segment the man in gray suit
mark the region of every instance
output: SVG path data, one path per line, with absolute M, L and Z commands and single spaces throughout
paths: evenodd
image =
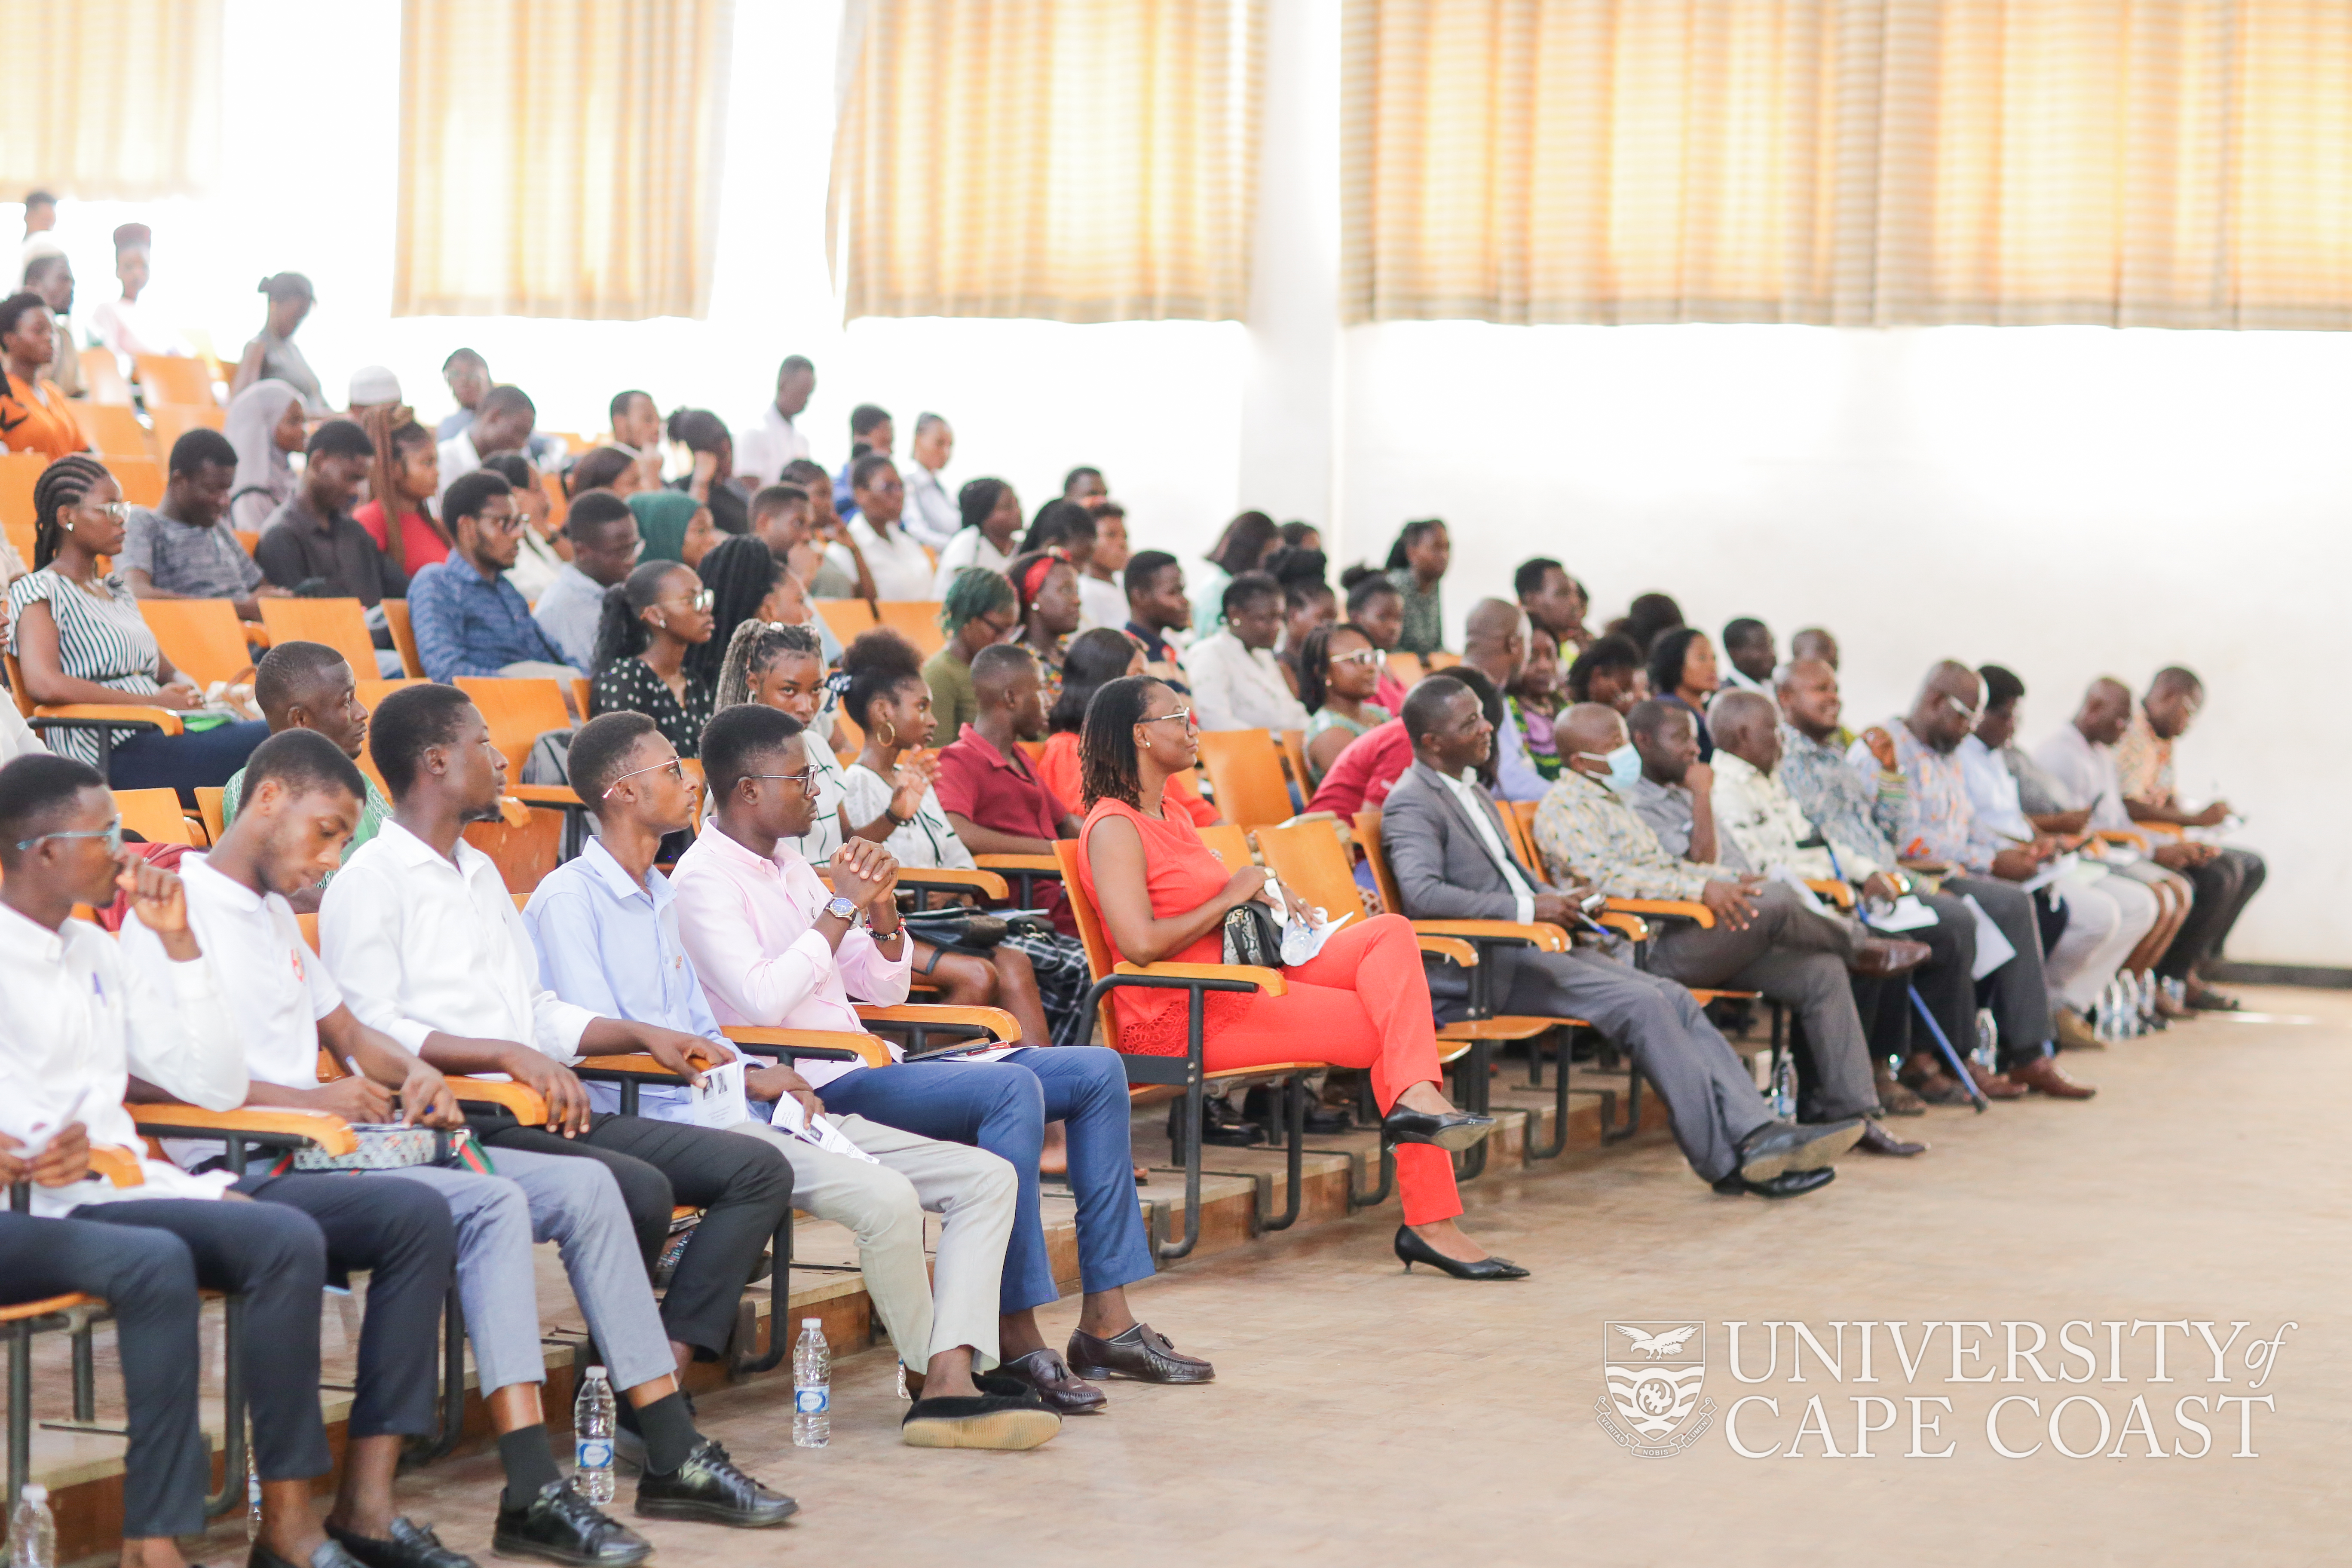
M 1551 954 L 1528 948 L 1499 948 L 1486 953 L 1494 1005 L 1501 1013 L 1580 1018 L 1628 1052 L 1668 1108 L 1675 1137 L 1695 1170 L 1719 1191 L 1783 1197 L 1815 1189 L 1833 1178 L 1832 1162 L 1864 1134 L 1861 1119 L 1801 1126 L 1773 1121 L 1748 1073 L 1685 987 L 1577 949 Z M 1409 919 L 1496 920 L 1579 927 L 1576 895 L 1550 887 L 1517 860 L 1493 801 L 1462 775 L 1486 757 L 1495 731 L 1469 688 L 1450 677 L 1432 677 L 1412 689 L 1402 716 L 1415 746 L 1415 763 L 1384 803 L 1381 837 Z M 1459 972 L 1434 968 L 1430 984 L 1441 1005 L 1465 991 Z

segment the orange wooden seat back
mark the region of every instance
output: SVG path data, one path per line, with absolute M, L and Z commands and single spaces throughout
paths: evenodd
M 1256 834 L 1257 849 L 1268 869 L 1281 881 L 1335 920 L 1361 910 L 1362 904 L 1347 850 L 1335 822 L 1321 820 L 1260 828 Z
M 879 623 L 899 633 L 927 659 L 944 647 L 948 639 L 938 620 L 941 607 L 937 601 L 877 601 L 875 607 Z
M 1527 867 L 1542 873 L 1542 860 L 1533 833 L 1533 824 L 1539 802 L 1509 802 L 1503 816 L 1512 836 L 1513 845 Z
M 1111 973 L 1115 961 L 1100 916 L 1080 879 L 1079 867 L 1083 839 L 1058 840 L 1054 850 L 1061 869 L 1068 904 L 1079 932 L 1091 975 L 1097 980 Z M 1104 1040 L 1111 1049 L 1119 1049 L 1118 1027 L 1110 996 L 1105 995 L 1099 1009 Z
M 174 788 L 158 788 L 119 790 L 112 792 L 125 829 L 152 843 L 202 847 L 209 841 L 185 816 Z
M 225 788 L 197 785 L 194 791 L 208 842 L 217 843 L 226 830 L 225 802 Z
M 118 360 L 111 350 L 101 345 L 79 350 L 79 362 L 89 398 L 91 402 L 130 406 L 134 401 L 130 383 L 122 375 Z
M 1381 812 L 1375 809 L 1358 812 L 1352 821 L 1356 843 L 1365 855 L 1384 908 L 1391 912 L 1402 913 L 1404 908 L 1399 889 L 1384 856 L 1380 837 Z
M 405 599 L 386 599 L 382 602 L 394 643 L 401 660 L 404 676 L 420 679 L 426 675 L 415 637 Z
M 116 456 L 109 453 L 104 459 L 105 466 L 121 489 L 124 500 L 133 505 L 151 508 L 160 504 L 163 497 L 164 480 L 163 466 L 151 458 L 141 456 Z
M 157 451 L 168 466 L 171 450 L 179 438 L 192 429 L 205 428 L 219 431 L 225 428 L 225 411 L 212 405 L 180 405 L 150 403 L 148 409 Z
M 523 763 L 537 736 L 545 731 L 570 728 L 570 718 L 562 691 L 554 680 L 546 679 L 459 678 L 455 684 L 473 700 L 489 726 L 493 743 L 508 759 L 510 783 L 520 783 Z
M 85 439 L 93 450 L 108 458 L 147 457 L 150 451 L 148 433 L 132 408 L 126 405 L 68 399 L 68 405 Z
M 201 685 L 236 679 L 254 664 L 241 623 L 232 601 L 222 599 L 148 599 L 140 601 L 140 609 L 163 654 L 174 668 L 187 673 Z
M 134 375 L 147 394 L 148 402 L 194 405 L 212 405 L 215 401 L 209 367 L 201 360 L 187 356 L 134 355 Z
M 823 599 L 814 601 L 817 611 L 836 639 L 845 646 L 864 632 L 872 629 L 877 624 L 868 602 L 862 599 L 847 598 L 844 599 Z
M 18 546 L 28 568 L 33 562 L 28 532 L 36 524 L 34 489 L 49 459 L 37 452 L 0 452 L 0 521 L 13 529 L 20 527 L 28 531 L 26 540 Z
M 1232 871 L 1241 869 L 1255 863 L 1252 855 L 1247 830 L 1229 822 L 1197 828 L 1196 832 L 1205 846 Z
M 1255 729 L 1202 732 L 1198 735 L 1200 765 L 1207 774 L 1216 809 L 1227 822 L 1247 828 L 1281 822 L 1295 815 L 1278 747 L 1265 730 Z
M 1316 786 L 1310 777 L 1306 744 L 1305 731 L 1300 730 L 1286 730 L 1279 732 L 1283 759 L 1297 787 L 1299 798 L 1303 800 L 1311 798 Z
M 274 647 L 299 640 L 334 647 L 350 663 L 357 678 L 372 678 L 376 670 L 375 651 L 362 605 L 356 598 L 259 598 L 260 621 L 268 631 Z

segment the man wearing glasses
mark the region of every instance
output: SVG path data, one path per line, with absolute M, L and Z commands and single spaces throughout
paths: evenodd
M 418 652 L 427 678 L 444 684 L 463 676 L 556 679 L 569 700 L 572 679 L 580 672 L 566 661 L 531 616 L 530 606 L 504 574 L 516 562 L 526 521 L 518 508 L 509 481 L 493 470 L 477 469 L 451 484 L 445 495 L 443 516 L 457 546 L 449 559 L 420 569 L 409 587 L 408 605 Z
M 2018 1087 L 2063 1100 L 2089 1099 L 2095 1091 L 2061 1071 L 2052 1052 L 2054 1032 L 2034 897 L 2021 888 L 2056 850 L 2053 840 L 2016 845 L 1977 819 L 1957 751 L 1983 716 L 1983 686 L 1978 675 L 1965 665 L 1945 660 L 1931 668 L 1909 714 L 1864 731 L 1847 753 L 1847 765 L 1857 770 L 1902 774 L 1906 795 L 1899 805 L 1881 791 L 1876 808 L 1880 826 L 1909 868 L 1946 873 L 1942 889 L 1973 899 L 2017 955 L 1991 973 L 1992 1008 L 2000 1037 L 1997 1072 L 1979 1085 L 1997 1098 Z

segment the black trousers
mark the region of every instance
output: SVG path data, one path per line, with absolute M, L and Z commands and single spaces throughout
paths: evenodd
M 135 1541 L 194 1533 L 204 1529 L 203 1501 L 210 1477 L 209 1454 L 198 1418 L 199 1300 L 194 1265 L 187 1247 L 167 1233 L 93 1225 L 86 1221 L 0 1213 L 0 1302 L 15 1303 L 76 1291 L 101 1297 L 111 1305 L 128 1405 L 129 1440 L 123 1482 L 122 1535 Z
M 1906 976 L 1882 977 L 1854 974 L 1850 977 L 1858 1013 L 1868 1030 L 1874 1061 L 1900 1060 L 1915 1051 L 1935 1051 L 1934 1042 L 1912 1005 L 1910 994 L 1914 987 L 1958 1051 L 1965 1053 L 1974 1042 L 1974 984 L 1971 975 L 1976 952 L 1975 918 L 1961 900 L 1948 894 L 1922 895 L 1922 901 L 1938 916 L 1934 925 L 1885 934 L 1897 939 L 1922 941 L 1932 950 L 1928 961 Z
M 492 1147 L 595 1159 L 605 1164 L 618 1182 L 649 1273 L 667 1239 L 672 1209 L 680 1203 L 704 1209 L 703 1218 L 679 1260 L 660 1310 L 670 1340 L 693 1347 L 700 1359 L 716 1359 L 731 1337 L 738 1301 L 768 1243 L 791 1208 L 793 1170 L 781 1152 L 761 1139 L 648 1117 L 597 1114 L 585 1136 L 572 1140 L 503 1117 L 478 1121 L 478 1133 Z
M 243 1296 L 241 1342 L 244 1384 L 254 1432 L 253 1452 L 257 1474 L 265 1481 L 309 1479 L 328 1472 L 332 1463 L 323 1426 L 319 1391 L 319 1332 L 327 1251 L 320 1227 L 307 1215 L 279 1205 L 194 1199 L 156 1199 L 84 1205 L 70 1217 L 96 1224 L 169 1233 L 186 1246 L 199 1286 Z
M 2249 900 L 2261 889 L 2266 878 L 2266 861 L 2254 851 L 2225 847 L 2212 861 L 2181 871 L 2194 882 L 2193 908 L 2157 965 L 2158 973 L 2169 979 L 2187 979 L 2220 952 L 2229 933 Z
M 436 1430 L 440 1316 L 449 1289 L 456 1257 L 455 1226 L 447 1204 L 439 1193 L 418 1183 L 347 1173 L 292 1173 L 268 1181 L 252 1191 L 257 1200 L 297 1210 L 313 1219 L 325 1239 L 328 1268 L 338 1277 L 362 1270 L 370 1273 L 357 1361 L 357 1390 L 347 1426 L 350 1438 L 425 1435 Z

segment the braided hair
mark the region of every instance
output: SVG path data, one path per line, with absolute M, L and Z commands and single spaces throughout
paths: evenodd
M 714 699 L 715 711 L 751 702 L 751 679 L 772 661 L 787 653 L 803 654 L 822 662 L 821 644 L 814 632 L 805 626 L 763 622 L 752 618 L 739 625 L 728 642 Z
M 44 470 L 35 486 L 36 533 L 33 569 L 44 569 L 55 560 L 61 543 L 61 515 L 67 508 L 79 504 L 99 482 L 111 478 L 99 459 L 83 454 L 72 454 L 58 458 Z
M 975 566 L 961 569 L 950 583 L 942 602 L 938 623 L 951 638 L 971 621 L 1017 605 L 1018 600 L 1013 584 L 1000 574 L 987 568 Z
M 1154 689 L 1166 689 L 1163 682 L 1149 675 L 1119 678 L 1099 687 L 1087 707 L 1080 742 L 1081 765 L 1081 811 L 1089 811 L 1096 801 L 1108 798 L 1133 806 L 1139 805 L 1139 775 L 1133 728 L 1140 721 Z

